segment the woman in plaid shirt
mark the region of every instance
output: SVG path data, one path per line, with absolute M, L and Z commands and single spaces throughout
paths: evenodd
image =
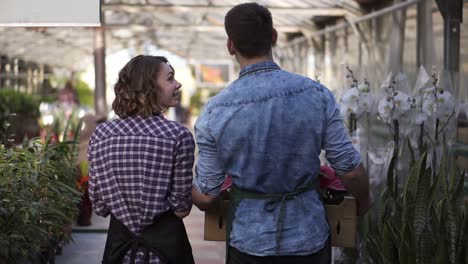
M 177 105 L 180 100 L 180 83 L 174 79 L 174 70 L 165 57 L 139 55 L 128 62 L 120 72 L 118 81 L 114 87 L 116 98 L 112 105 L 113 110 L 121 118 L 101 124 L 97 127 L 91 138 L 88 150 L 88 157 L 90 164 L 89 194 L 96 214 L 104 217 L 112 215 L 103 259 L 103 263 L 166 263 L 189 264 L 194 263 L 191 249 L 182 219 L 189 214 L 192 204 L 191 196 L 192 170 L 194 159 L 194 142 L 190 131 L 181 124 L 165 119 L 161 112 L 166 109 Z

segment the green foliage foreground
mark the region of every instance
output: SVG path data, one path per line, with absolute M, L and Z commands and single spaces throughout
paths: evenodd
M 395 156 L 391 161 L 387 176 L 387 183 L 381 196 L 365 216 L 361 228 L 361 236 L 363 240 L 363 246 L 369 263 L 399 263 L 403 264 L 410 263 L 449 263 L 453 264 L 468 263 L 468 204 L 463 199 L 463 190 L 464 172 L 460 172 L 448 154 L 443 157 L 437 173 L 433 173 L 432 169 L 427 163 L 427 155 L 425 152 L 416 162 L 412 154 L 411 171 L 402 191 L 395 185 L 396 179 L 394 174 Z
M 27 263 L 39 252 L 47 249 L 67 235 L 64 229 L 73 222 L 77 214 L 77 204 L 80 199 L 80 194 L 75 188 L 76 166 L 74 162 L 75 141 L 58 142 L 54 143 L 48 140 L 45 144 L 34 142 L 21 148 L 6 148 L 0 145 L 0 263 Z

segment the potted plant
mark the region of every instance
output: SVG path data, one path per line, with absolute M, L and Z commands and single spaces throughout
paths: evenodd
M 77 204 L 80 199 L 80 194 L 75 187 L 76 173 L 76 141 L 72 140 L 52 143 L 50 139 L 44 143 L 33 141 L 20 147 L 7 148 L 0 144 L 0 263 L 28 263 L 39 257 L 44 258 L 40 263 L 54 258 L 55 248 L 62 239 L 68 239 L 65 227 L 74 221 L 77 214 Z

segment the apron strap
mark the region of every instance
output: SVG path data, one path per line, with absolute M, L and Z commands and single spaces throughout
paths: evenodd
M 285 217 L 286 202 L 289 200 L 295 199 L 298 195 L 311 190 L 318 190 L 318 182 L 314 180 L 314 182 L 306 186 L 301 187 L 292 192 L 283 194 L 265 194 L 246 191 L 238 188 L 233 184 L 230 191 L 231 201 L 231 205 L 228 209 L 226 228 L 226 264 L 229 258 L 229 251 L 230 235 L 232 230 L 232 226 L 238 206 L 242 199 L 268 200 L 263 210 L 270 212 L 274 210 L 279 205 L 280 207 L 276 225 L 276 229 L 275 240 L 276 244 L 275 248 L 275 252 L 279 252 L 280 241 Z
M 157 256 L 164 263 L 169 263 L 169 261 L 165 255 L 161 251 L 155 247 L 141 235 L 136 235 L 130 231 L 127 227 L 118 220 L 111 214 L 111 220 L 109 228 L 109 231 L 114 232 L 118 232 L 120 237 L 124 238 L 125 242 L 115 249 L 112 253 L 115 257 L 119 258 L 121 262 L 128 251 L 131 250 L 130 259 L 130 263 L 135 264 L 137 252 L 139 248 L 142 248 L 144 255 L 144 263 L 149 263 L 150 255 L 149 257 L 150 252 Z M 112 252 L 107 252 L 110 254 Z
M 129 230 L 125 225 L 118 220 L 111 214 L 111 218 L 106 245 L 102 264 L 121 263 L 128 252 L 130 251 L 130 263 L 135 263 L 138 250 L 143 251 L 144 259 L 144 263 L 150 264 L 150 254 L 153 254 L 159 258 L 162 263 L 183 264 L 194 264 L 192 250 L 186 232 L 183 221 L 177 218 L 172 211 L 166 211 L 157 217 L 152 225 L 146 227 L 141 235 L 136 235 Z

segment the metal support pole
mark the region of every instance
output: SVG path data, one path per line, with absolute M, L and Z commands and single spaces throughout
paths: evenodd
M 95 110 L 97 115 L 107 115 L 106 90 L 106 82 L 105 78 L 106 74 L 105 67 L 105 29 L 102 27 L 96 27 L 94 33 L 94 55 L 95 77 L 95 92 L 94 90 L 95 98 Z
M 417 51 L 416 56 L 417 66 L 423 66 L 427 71 L 431 71 L 433 63 L 433 32 L 432 9 L 432 1 L 428 0 L 422 0 L 418 3 L 417 10 Z
M 396 11 L 392 13 L 392 27 L 390 39 L 390 51 L 389 49 L 390 54 L 389 58 L 390 70 L 394 73 L 400 73 L 403 69 L 403 64 L 404 42 L 405 31 L 406 15 L 406 9 Z M 394 2 L 402 2 L 402 0 L 394 0 Z
M 462 23 L 463 11 L 463 0 L 435 0 L 438 6 L 444 20 L 444 68 L 448 73 L 451 87 L 455 96 L 458 96 L 459 92 L 459 82 L 460 60 L 460 24 Z

